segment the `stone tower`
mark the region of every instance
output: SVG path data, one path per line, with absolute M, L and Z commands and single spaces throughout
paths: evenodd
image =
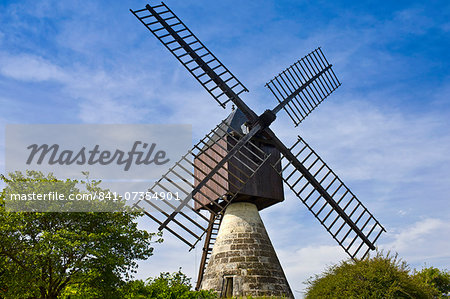
M 203 277 L 201 288 L 207 290 L 211 289 L 219 293 L 221 297 L 242 296 L 274 296 L 288 298 L 293 298 L 293 295 L 260 216 L 256 205 L 249 202 L 237 202 L 229 205 L 224 214 L 211 256 Z

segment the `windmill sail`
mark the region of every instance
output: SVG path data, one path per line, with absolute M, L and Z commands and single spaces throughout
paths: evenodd
M 159 180 L 148 191 L 149 195 L 160 194 L 164 196 L 175 193 L 180 200 L 159 198 L 143 198 L 134 205 L 139 208 L 148 216 L 160 225 L 160 229 L 166 229 L 192 248 L 208 230 L 211 224 L 210 218 L 203 212 L 199 211 L 198 205 L 211 214 L 216 215 L 220 214 L 233 199 L 266 160 L 270 157 L 258 148 L 253 142 L 247 141 L 243 145 L 239 144 L 242 136 L 238 136 L 234 130 L 225 122 L 224 121 L 202 139 L 185 155 Z M 192 163 L 192 159 L 196 160 L 197 164 Z M 195 203 L 196 207 L 190 203 Z
M 289 187 L 300 199 L 339 244 L 353 259 L 365 257 L 369 251 L 375 249 L 374 244 L 381 234 L 385 229 L 381 225 L 367 209 L 348 188 L 302 138 L 299 136 L 297 142 L 289 149 L 294 151 L 296 158 L 319 183 L 330 197 L 332 200 L 324 198 L 299 169 L 293 165 L 290 161 L 286 161 L 282 168 L 278 173 L 282 176 L 284 181 Z M 277 163 L 278 165 L 285 158 L 283 155 Z
M 288 99 L 288 103 L 282 108 L 293 121 L 296 126 L 308 115 L 328 96 L 337 88 L 341 85 L 341 84 L 331 68 L 320 47 L 299 60 L 272 79 L 266 85 L 280 103 Z
M 147 4 L 145 9 L 135 10 L 130 10 L 165 46 L 186 68 L 224 109 L 227 102 L 236 99 L 240 93 L 248 90 L 206 47 L 176 15 L 163 3 L 153 6 Z

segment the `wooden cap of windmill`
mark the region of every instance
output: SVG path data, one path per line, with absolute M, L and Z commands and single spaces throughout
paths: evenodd
M 273 296 L 287 298 L 293 298 L 292 292 L 259 214 L 256 205 L 248 202 L 231 203 L 227 208 L 221 224 L 214 247 L 202 280 L 201 289 L 217 291 L 222 297 L 243 296 Z
M 264 165 L 261 166 L 256 175 L 249 179 L 242 189 L 238 191 L 235 201 L 245 201 L 254 203 L 260 211 L 263 209 L 284 200 L 283 183 L 281 177 L 272 166 L 280 159 L 280 152 L 267 140 L 261 136 L 257 136 L 251 140 L 260 147 L 260 149 L 270 156 Z M 220 155 L 226 154 L 225 150 L 230 150 L 233 144 L 230 140 L 226 140 L 222 138 L 225 132 L 238 136 L 243 136 L 247 120 L 243 112 L 235 108 L 223 123 L 223 127 L 216 130 L 217 133 L 216 140 L 211 139 L 211 144 L 204 146 L 211 146 L 194 159 L 194 165 L 195 185 L 204 178 L 211 168 L 215 166 L 214 164 L 221 160 Z M 240 185 L 239 179 L 243 176 L 242 171 L 246 171 L 242 167 L 238 169 L 232 167 L 228 162 L 225 167 L 228 171 L 222 171 L 218 174 L 214 175 L 212 180 L 208 181 L 208 187 L 202 188 L 196 196 L 197 200 L 213 209 L 216 207 L 210 204 L 210 198 L 217 198 L 217 194 L 224 195 L 235 193 Z M 195 202 L 195 210 L 203 209 L 200 203 Z M 209 165 L 205 165 L 205 161 L 209 161 Z M 225 137 L 230 139 L 233 137 Z

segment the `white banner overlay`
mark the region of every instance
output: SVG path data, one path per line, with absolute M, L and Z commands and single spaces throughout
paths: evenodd
M 38 182 L 30 180 L 9 183 L 9 196 L 7 204 L 11 210 L 20 211 L 113 211 L 121 208 L 123 204 L 118 204 L 116 198 L 121 198 L 129 206 L 143 199 L 154 201 L 159 206 L 165 207 L 164 201 L 177 205 L 180 199 L 177 190 L 160 194 L 149 193 L 148 189 L 176 163 L 192 147 L 192 125 L 116 124 L 12 124 L 6 125 L 5 160 L 6 174 L 20 171 L 23 175 L 30 171 L 37 171 L 46 176 L 51 173 L 58 180 L 86 180 L 86 172 L 89 180 L 102 180 L 100 188 L 110 190 L 106 192 L 89 191 L 82 194 L 70 194 L 63 182 L 54 182 L 42 180 Z
M 137 125 L 123 124 L 100 124 L 96 125 L 80 124 L 30 124 L 11 124 L 6 126 L 6 166 L 6 172 L 33 170 L 48 173 L 52 172 L 56 177 L 76 179 L 83 178 L 82 171 L 88 171 L 91 178 L 127 180 L 131 179 L 148 180 L 157 180 L 166 172 L 168 168 L 190 149 L 192 142 L 192 130 L 191 125 L 165 125 L 141 124 Z

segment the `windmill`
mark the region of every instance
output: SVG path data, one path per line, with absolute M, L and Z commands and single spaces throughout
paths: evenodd
M 241 94 L 249 91 L 165 4 L 160 3 L 137 10 L 130 10 L 142 23 L 179 61 L 224 109 L 229 102 L 238 107 L 202 139 L 156 182 L 149 192 L 178 192 L 183 195 L 179 201 L 164 200 L 158 203 L 144 197 L 135 205 L 160 226 L 159 230 L 169 231 L 192 249 L 204 237 L 203 251 L 196 288 L 217 290 L 224 297 L 232 296 L 263 295 L 292 297 L 292 293 L 258 212 L 284 200 L 283 183 L 288 186 L 352 259 L 364 258 L 370 250 L 374 250 L 376 241 L 385 229 L 337 176 L 301 137 L 290 147 L 285 146 L 269 127 L 280 110 L 284 110 L 297 127 L 326 97 L 341 85 L 321 48 L 317 48 L 281 72 L 265 85 L 279 102 L 273 109 L 268 109 L 258 116 L 241 98 Z

